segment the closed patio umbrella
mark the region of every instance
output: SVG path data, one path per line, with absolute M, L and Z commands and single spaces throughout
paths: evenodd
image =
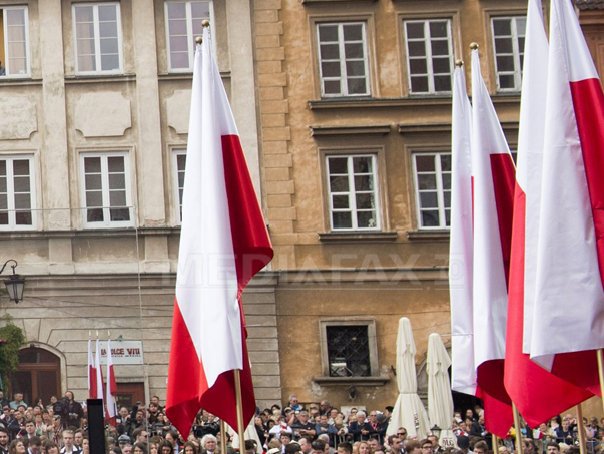
M 440 445 L 446 448 L 456 446 L 456 438 L 452 432 L 453 402 L 449 375 L 448 370 L 451 365 L 451 360 L 439 334 L 431 333 L 428 341 L 427 362 L 428 386 L 428 410 L 431 427 L 437 426 L 441 429 L 440 436 Z
M 387 431 L 387 435 L 395 434 L 399 427 L 407 428 L 408 436 L 420 439 L 425 438 L 429 432 L 429 421 L 425 408 L 417 392 L 417 382 L 415 358 L 416 354 L 416 348 L 409 318 L 404 317 L 399 320 L 397 343 L 397 356 L 396 366 L 397 382 L 399 393 Z

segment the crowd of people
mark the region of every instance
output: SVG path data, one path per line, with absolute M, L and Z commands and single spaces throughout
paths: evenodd
M 514 450 L 515 433 L 513 428 L 506 439 L 495 441 L 485 428 L 484 413 L 479 407 L 455 414 L 452 420 L 453 443 L 442 444 L 437 433 L 429 433 L 423 440 L 410 435 L 404 426 L 387 433 L 393 409 L 389 406 L 380 411 L 351 408 L 345 412 L 333 406 L 327 400 L 303 406 L 293 394 L 287 403 L 257 410 L 252 430 L 246 431 L 245 454 L 497 454 L 511 454 Z M 53 397 L 46 403 L 39 401 L 30 405 L 24 401 L 22 394 L 16 393 L 10 402 L 0 390 L 0 454 L 89 454 L 88 425 L 86 407 L 74 399 L 74 394 L 68 390 L 62 398 Z M 221 424 L 217 418 L 205 411 L 200 411 L 189 434 L 182 436 L 168 420 L 158 397 L 154 395 L 147 406 L 138 402 L 130 408 L 121 407 L 115 420 L 105 426 L 105 444 L 107 454 L 232 454 L 240 450 L 234 447 L 227 433 L 225 449 L 221 446 L 220 437 Z M 525 426 L 521 429 L 524 454 L 577 454 L 578 424 L 573 415 L 568 414 L 533 429 Z M 588 450 L 594 454 L 604 454 L 604 419 L 593 418 L 584 424 Z

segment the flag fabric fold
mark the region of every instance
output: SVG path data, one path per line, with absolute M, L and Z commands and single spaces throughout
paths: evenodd
M 452 111 L 452 162 L 450 240 L 449 269 L 449 281 L 452 333 L 452 390 L 472 395 L 476 394 L 476 376 L 474 364 L 472 282 L 473 271 L 472 204 L 471 158 L 470 150 L 472 109 L 467 93 L 463 67 L 455 67 L 454 76 Z
M 529 0 L 525 41 L 522 95 L 520 113 L 520 120 L 510 268 L 505 367 L 505 386 L 512 400 L 516 405 L 520 413 L 531 427 L 535 427 L 562 412 L 589 398 L 592 394 L 553 375 L 530 360 L 529 355 L 523 353 L 523 346 L 529 346 L 525 339 L 530 339 L 530 333 L 535 294 L 534 287 L 536 268 L 536 247 L 538 240 L 541 174 L 546 108 L 546 86 L 548 63 L 548 41 L 543 24 L 541 0 Z
M 88 398 L 94 399 L 97 395 L 97 391 L 96 370 L 94 359 L 92 351 L 92 342 L 90 338 L 88 340 L 88 363 L 87 367 L 88 387 Z
M 604 347 L 604 291 L 602 285 L 604 254 L 604 181 L 600 174 L 604 164 L 604 155 L 601 147 L 604 142 L 604 99 L 599 79 L 571 2 L 567 0 L 551 0 L 549 62 L 542 170 L 541 203 L 538 237 L 535 294 L 529 350 L 531 358 L 556 375 L 594 393 L 600 393 L 594 350 Z
M 95 362 L 95 380 L 96 394 L 94 398 L 103 399 L 103 382 L 102 371 L 100 363 L 100 342 L 98 337 L 96 341 Z
M 115 420 L 117 413 L 116 394 L 117 396 L 117 386 L 114 369 L 112 358 L 111 345 L 111 340 L 108 338 L 107 345 L 107 362 L 106 377 L 107 375 L 106 384 L 106 399 L 105 404 L 106 412 L 106 418 L 110 424 L 115 425 Z
M 510 400 L 503 383 L 505 348 L 505 331 L 507 316 L 507 279 L 509 270 L 514 182 L 514 164 L 505 137 L 481 74 L 478 50 L 472 50 L 472 126 L 471 149 L 473 193 L 473 315 L 474 359 L 478 389 L 476 394 L 484 400 L 487 429 L 501 437 L 506 437 L 513 420 Z
M 202 408 L 218 416 L 231 426 L 237 428 L 233 369 L 240 369 L 244 425 L 253 417 L 255 406 L 250 365 L 247 352 L 245 325 L 240 296 L 249 280 L 272 259 L 272 248 L 247 167 L 231 111 L 218 69 L 212 55 L 209 33 L 205 27 L 202 46 L 196 46 L 182 210 L 182 219 L 168 378 L 166 413 L 183 436 L 187 436 L 196 414 Z

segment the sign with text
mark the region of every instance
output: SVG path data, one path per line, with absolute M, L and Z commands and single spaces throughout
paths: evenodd
M 111 347 L 112 361 L 114 365 L 143 365 L 143 356 L 142 341 L 111 341 Z M 107 341 L 100 341 L 100 364 L 105 365 L 107 361 Z

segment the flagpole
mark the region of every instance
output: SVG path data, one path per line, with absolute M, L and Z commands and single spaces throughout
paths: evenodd
M 580 404 L 576 406 L 577 412 L 577 429 L 579 442 L 580 452 L 582 454 L 586 454 L 586 437 L 584 425 L 583 420 L 582 405 Z
M 498 451 L 498 439 L 497 435 L 493 434 L 491 434 L 492 438 L 492 451 L 495 453 L 499 452 Z
M 223 419 L 221 417 L 220 422 L 220 440 L 221 446 L 220 453 L 223 454 L 227 454 L 227 448 L 226 443 L 227 445 L 226 429 L 226 425 Z
M 241 453 L 245 452 L 245 444 L 244 431 L 245 431 L 243 419 L 243 412 L 241 391 L 240 374 L 240 369 L 234 369 L 234 376 L 236 399 L 236 413 L 238 429 L 239 443 L 239 452 Z
M 514 423 L 516 434 L 516 448 L 518 454 L 523 454 L 522 432 L 521 429 L 520 416 L 516 405 L 512 402 L 513 415 L 514 419 Z
M 604 356 L 603 349 L 599 349 L 596 351 L 597 355 L 597 360 L 599 376 L 600 387 L 602 395 L 601 401 L 604 409 Z

